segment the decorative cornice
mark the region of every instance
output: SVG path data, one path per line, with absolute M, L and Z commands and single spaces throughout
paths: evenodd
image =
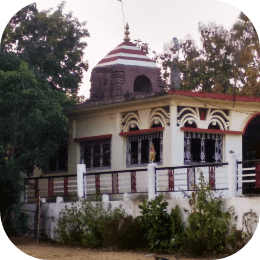
M 125 132 L 122 132 L 118 135 L 122 136 L 126 136 L 135 135 L 147 133 L 158 132 L 164 131 L 164 127 L 155 127 L 157 128 L 153 128 L 140 130 Z

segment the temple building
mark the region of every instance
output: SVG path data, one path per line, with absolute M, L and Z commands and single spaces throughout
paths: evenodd
M 156 153 L 154 162 L 160 167 L 170 167 L 185 166 L 187 175 L 183 185 L 189 190 L 194 189 L 195 175 L 193 165 L 205 165 L 210 164 L 214 166 L 207 178 L 215 188 L 220 189 L 227 186 L 227 174 L 223 172 L 223 180 L 218 180 L 216 176 L 223 170 L 219 165 L 227 162 L 229 153 L 236 153 L 238 161 L 260 159 L 260 98 L 188 91 L 182 91 L 173 86 L 167 92 L 162 81 L 160 71 L 155 62 L 148 57 L 145 51 L 131 42 L 129 36 L 129 28 L 127 24 L 124 41 L 105 56 L 92 70 L 91 79 L 90 98 L 85 102 L 66 112 L 69 122 L 68 157 L 63 153 L 56 157 L 49 172 L 35 171 L 35 176 L 71 176 L 77 174 L 77 165 L 82 164 L 86 165 L 86 175 L 100 176 L 95 187 L 99 187 L 106 172 L 111 171 L 129 171 L 131 175 L 129 180 L 133 191 L 145 192 L 142 185 L 132 186 L 138 181 L 133 173 L 146 167 L 150 162 L 149 153 L 152 143 Z M 255 177 L 251 177 L 252 182 L 238 184 L 238 194 L 242 195 L 260 192 L 255 187 Z M 123 185 L 118 183 L 119 174 L 111 183 L 112 194 L 121 189 L 119 193 L 130 192 L 123 189 Z M 168 190 L 173 188 L 167 184 L 163 190 Z M 107 182 L 103 179 L 103 186 Z

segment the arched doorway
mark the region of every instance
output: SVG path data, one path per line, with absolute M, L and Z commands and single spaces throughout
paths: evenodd
M 243 161 L 254 160 L 260 159 L 260 114 L 256 114 L 250 119 L 245 127 L 244 132 L 242 139 L 242 159 Z M 254 181 L 253 183 L 243 183 L 242 190 L 243 194 L 259 194 L 260 192 L 257 188 L 256 190 Z M 255 166 L 255 162 L 247 163 L 243 164 L 243 168 L 248 168 L 253 167 Z M 242 179 L 247 180 L 252 180 L 256 177 L 245 177 Z M 243 173 L 248 174 L 252 172 L 246 171 Z M 252 171 L 253 174 L 256 171 Z

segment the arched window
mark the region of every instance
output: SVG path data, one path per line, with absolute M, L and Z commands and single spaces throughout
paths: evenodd
M 135 79 L 134 84 L 134 92 L 137 92 L 148 93 L 152 91 L 151 82 L 149 78 L 143 75 L 142 75 L 140 76 L 139 76 Z

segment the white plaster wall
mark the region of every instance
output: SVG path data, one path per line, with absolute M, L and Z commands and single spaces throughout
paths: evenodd
M 88 113 L 88 117 L 79 118 L 77 119 L 76 138 L 80 138 L 85 137 L 102 135 L 113 134 L 116 124 L 116 114 L 99 115 L 95 115 L 94 111 L 93 113 Z
M 174 104 L 173 103 L 170 107 L 170 118 L 171 126 L 170 124 L 171 132 L 171 166 L 179 166 L 183 165 L 184 155 L 184 132 L 179 129 L 181 128 L 177 127 L 177 106 Z
M 234 210 L 236 216 L 238 217 L 236 222 L 232 222 L 237 226 L 238 229 L 242 229 L 242 218 L 244 213 L 248 212 L 252 209 L 256 213 L 259 219 L 260 213 L 260 198 L 247 198 L 235 197 L 228 199 L 223 199 L 223 210 L 228 210 L 233 205 L 235 212 Z M 53 239 L 58 239 L 54 232 L 57 226 L 57 222 L 59 217 L 60 212 L 66 207 L 71 209 L 72 203 L 44 203 L 42 209 L 44 217 L 44 221 L 45 231 L 49 237 Z M 122 205 L 122 208 L 125 210 L 126 214 L 136 217 L 140 215 L 140 211 L 139 206 L 143 203 L 140 201 L 130 201 L 117 201 L 103 202 L 103 206 L 106 210 L 109 204 L 111 204 L 112 210 Z M 183 197 L 178 199 L 171 199 L 166 201 L 170 204 L 167 209 L 168 213 L 178 204 L 181 210 L 181 215 L 184 222 L 185 226 L 187 225 L 187 215 L 184 211 L 184 209 L 190 210 L 188 199 Z M 34 204 L 25 204 L 22 209 L 35 211 L 36 205 Z M 29 221 L 29 225 L 32 225 L 34 220 L 34 213 L 28 213 L 30 216 Z M 258 223 L 255 223 L 251 225 L 252 227 L 252 231 L 255 231 Z M 73 203 L 74 206 L 81 207 L 80 202 L 75 202 L 77 203 Z M 91 202 L 92 206 L 97 202 Z

